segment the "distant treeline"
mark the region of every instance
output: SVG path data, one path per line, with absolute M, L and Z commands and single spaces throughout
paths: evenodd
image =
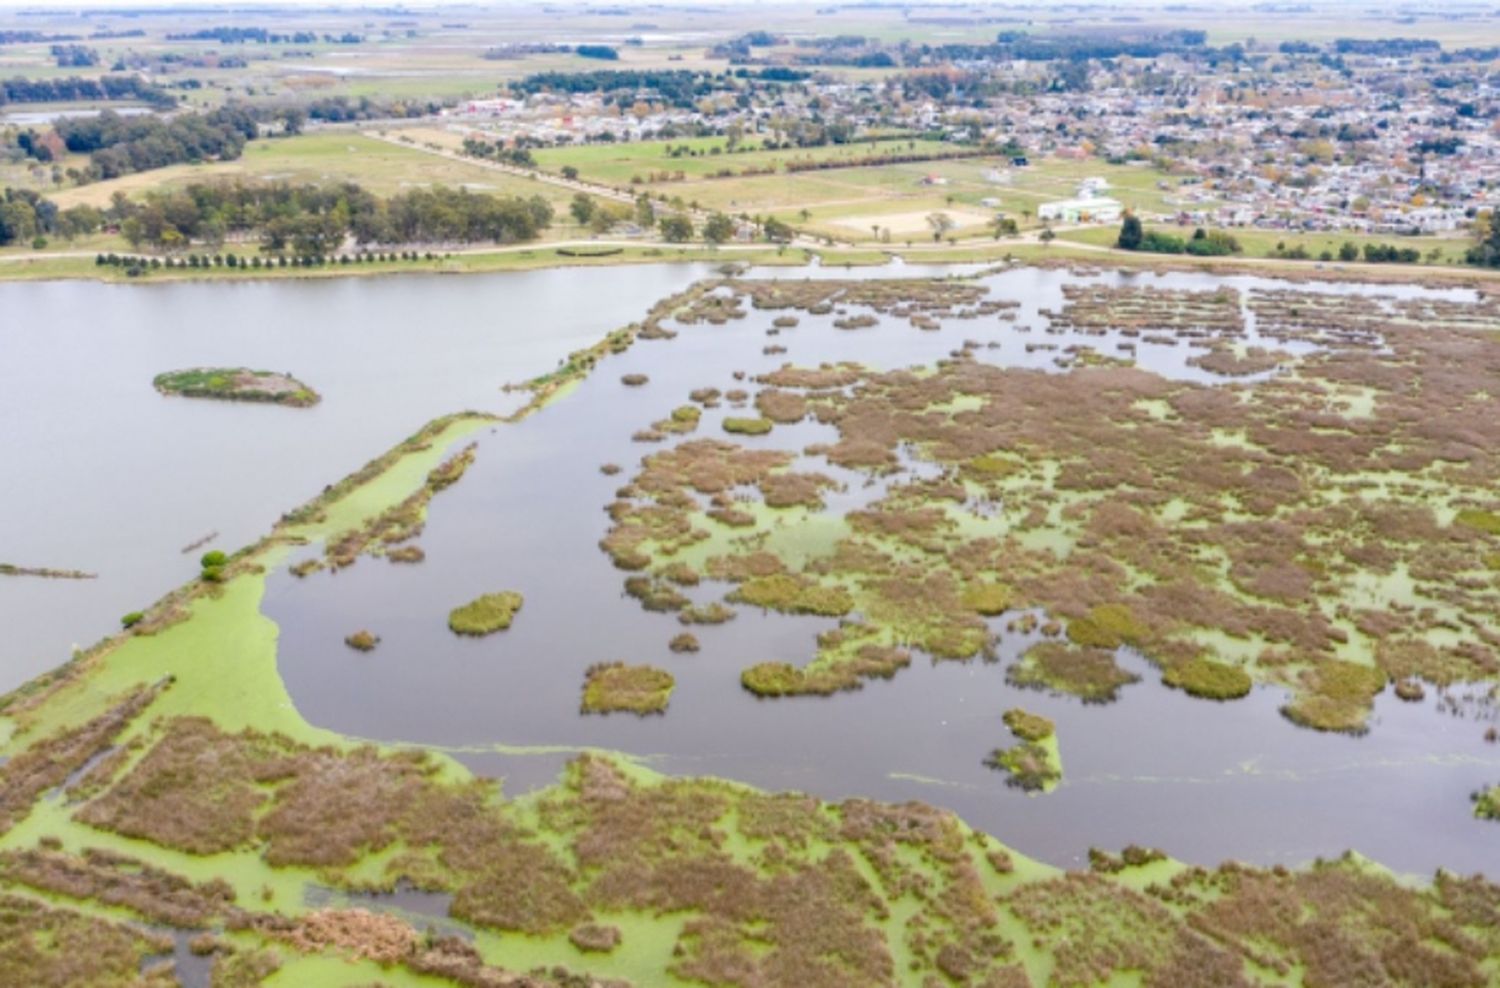
M 327 186 L 224 182 L 193 184 L 183 189 L 149 194 L 139 203 L 123 203 L 108 215 L 133 246 L 145 245 L 174 251 L 195 242 L 217 245 L 232 236 L 258 235 L 263 251 L 301 256 L 321 256 L 336 252 L 349 236 L 361 244 L 419 244 L 527 241 L 533 239 L 551 224 L 554 212 L 545 199 L 489 195 L 442 187 L 412 190 L 381 199 L 353 182 Z
M 720 74 L 685 69 L 621 70 L 602 69 L 584 72 L 552 71 L 534 74 L 510 83 L 511 90 L 521 97 L 541 92 L 602 94 L 607 102 L 614 101 L 621 105 L 633 103 L 643 91 L 651 92 L 675 107 L 692 109 L 703 97 L 743 87 L 742 82 L 788 83 L 802 82 L 811 76 L 808 71 L 782 66 L 770 66 L 756 72 L 743 68 Z
M 1001 59 L 1036 61 L 1108 59 L 1126 56 L 1137 58 L 1153 58 L 1167 54 L 1200 51 L 1206 47 L 1206 31 L 1183 29 L 1132 37 L 1095 34 L 1033 36 L 1017 31 L 1003 31 L 997 37 L 995 46 Z M 961 50 L 971 46 L 945 45 L 934 49 L 939 52 Z
M 254 112 L 244 106 L 226 106 L 206 114 L 191 113 L 164 120 L 151 116 L 125 117 L 108 110 L 93 117 L 59 118 L 54 126 L 70 151 L 91 154 L 91 177 L 106 179 L 177 163 L 210 159 L 229 160 L 239 157 L 246 141 L 256 136 L 258 129 Z
M 1442 48 L 1438 41 L 1430 39 L 1405 38 L 1369 39 L 1339 38 L 1334 41 L 1334 50 L 1340 54 L 1351 54 L 1393 57 L 1407 56 L 1427 52 L 1438 52 Z
M 263 28 L 249 27 L 218 26 L 190 32 L 167 35 L 167 40 L 215 41 L 226 44 L 313 44 L 321 41 L 332 44 L 358 44 L 363 40 L 362 36 L 349 32 L 339 35 L 323 34 L 307 31 L 300 31 L 289 33 L 275 33 Z
M 719 90 L 722 86 L 715 83 L 708 74 L 684 69 L 649 70 L 601 70 L 585 72 L 552 71 L 534 74 L 510 83 L 511 90 L 520 95 L 530 95 L 546 91 L 561 93 L 601 93 L 607 96 L 618 94 L 632 102 L 641 90 L 652 90 L 672 105 L 684 108 L 694 106 L 698 100 Z
M 351 98 L 346 96 L 332 96 L 314 100 L 302 107 L 308 118 L 328 122 L 340 122 L 397 117 L 411 118 L 437 114 L 443 107 L 442 103 L 435 101 L 408 100 L 398 103 L 374 100 L 368 97 Z
M 0 81 L 0 105 L 11 103 L 137 100 L 158 108 L 175 106 L 176 98 L 161 87 L 154 85 L 135 75 L 105 75 L 98 78 L 71 77 L 46 79 L 32 79 L 17 77 Z
M 950 150 L 877 153 L 855 158 L 795 159 L 788 160 L 784 167 L 789 173 L 902 164 L 989 156 L 995 153 L 993 148 L 955 148 Z

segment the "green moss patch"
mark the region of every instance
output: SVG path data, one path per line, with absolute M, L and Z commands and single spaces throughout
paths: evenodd
M 1250 676 L 1241 667 L 1201 657 L 1196 657 L 1167 668 L 1163 675 L 1163 680 L 1167 685 L 1181 689 L 1193 696 L 1217 700 L 1226 700 L 1239 698 L 1248 694 L 1252 684 Z
M 523 605 L 523 596 L 513 590 L 482 595 L 474 600 L 451 611 L 448 622 L 450 629 L 459 634 L 475 636 L 484 636 L 510 627 L 515 615 Z
M 1020 708 L 1013 708 L 1003 713 L 1003 721 L 1013 734 L 1024 741 L 1038 742 L 1053 736 L 1055 724 L 1048 718 L 1032 713 Z
M 731 416 L 723 419 L 723 427 L 725 431 L 733 434 L 750 435 L 764 435 L 770 433 L 773 427 L 773 422 L 766 418 L 757 418 L 735 417 Z

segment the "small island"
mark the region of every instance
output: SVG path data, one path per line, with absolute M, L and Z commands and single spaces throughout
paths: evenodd
M 165 395 L 237 401 L 265 402 L 302 408 L 317 404 L 322 397 L 306 384 L 288 374 L 244 368 L 193 368 L 159 374 L 152 380 L 156 390 Z
M 510 627 L 515 614 L 523 605 L 523 596 L 513 590 L 483 595 L 468 603 L 452 610 L 449 616 L 449 628 L 457 634 L 481 637 Z
M 670 673 L 650 665 L 629 665 L 619 662 L 593 664 L 586 672 L 581 711 L 586 714 L 596 713 L 629 712 L 639 715 L 660 714 L 666 710 L 675 682 Z

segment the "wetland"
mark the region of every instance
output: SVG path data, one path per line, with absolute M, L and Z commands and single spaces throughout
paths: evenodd
M 125 632 L 6 698 L 0 775 L 0 909 L 37 941 L 91 942 L 94 983 L 125 984 L 142 968 L 207 984 L 461 983 L 598 984 L 1089 984 L 1134 971 L 1145 985 L 1442 982 L 1480 987 L 1500 976 L 1500 891 L 1473 873 L 1495 870 L 1500 669 L 1500 419 L 1490 413 L 1500 356 L 1498 300 L 1469 289 L 1056 269 L 747 272 L 664 269 L 410 280 L 406 292 L 360 304 L 334 284 L 220 285 L 279 311 L 286 350 L 267 360 L 234 325 L 210 348 L 185 326 L 138 357 L 161 366 L 294 366 L 324 392 L 317 407 L 287 414 L 290 472 L 242 503 L 150 533 L 164 566 L 137 574 Z M 166 402 L 218 418 L 174 427 L 222 433 L 192 451 L 244 455 L 268 410 Z M 398 351 L 367 304 L 421 314 L 426 347 Z M 114 550 L 95 581 L 15 581 L 86 592 L 110 579 Z M 340 410 L 338 452 L 306 423 Z M 629 326 L 575 299 L 607 290 Z M 68 545 L 38 539 L 25 556 L 56 559 Z M 23 975 L 47 969 L 45 952 L 16 960 Z M 199 292 L 186 284 L 95 291 Z M 192 939 L 182 947 L 139 918 Z

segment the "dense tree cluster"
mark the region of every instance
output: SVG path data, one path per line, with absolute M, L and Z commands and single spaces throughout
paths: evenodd
M 1128 213 L 1124 219 L 1115 245 L 1120 249 L 1152 253 L 1181 254 L 1185 253 L 1200 256 L 1226 256 L 1240 253 L 1242 248 L 1237 239 L 1226 231 L 1207 231 L 1201 227 L 1196 229 L 1189 239 L 1158 231 L 1148 231 L 1144 229 L 1138 217 Z
M 574 50 L 577 56 L 599 60 L 616 61 L 620 58 L 618 50 L 610 46 L 585 44 L 576 46 Z
M 108 111 L 92 117 L 64 118 L 56 121 L 56 129 L 71 152 L 91 154 L 93 177 L 106 179 L 177 163 L 210 159 L 229 160 L 239 157 L 246 141 L 257 135 L 256 114 L 244 107 L 228 106 L 203 114 L 185 114 L 166 121 L 153 116 L 127 117 Z
M 99 229 L 102 222 L 102 215 L 99 210 L 88 206 L 77 206 L 61 211 L 56 205 L 34 191 L 6 188 L 0 198 L 0 246 L 28 243 L 39 246 L 49 236 L 56 235 L 70 237 L 91 233 Z
M 134 75 L 105 75 L 97 78 L 70 77 L 58 78 L 27 78 L 17 77 L 0 81 L 0 105 L 11 103 L 108 101 L 140 101 L 159 108 L 174 106 L 177 100 L 164 89 Z
M 691 108 L 703 97 L 726 88 L 728 80 L 716 80 L 711 74 L 682 69 L 648 70 L 601 70 L 585 72 L 544 72 L 527 76 L 510 84 L 513 91 L 521 95 L 530 95 L 542 92 L 572 93 L 598 93 L 619 98 L 633 103 L 641 91 L 650 91 L 672 105 L 681 108 Z
M 50 53 L 58 67 L 67 68 L 85 68 L 94 66 L 99 64 L 100 58 L 98 50 L 88 46 L 77 44 L 53 44 L 50 48 Z

